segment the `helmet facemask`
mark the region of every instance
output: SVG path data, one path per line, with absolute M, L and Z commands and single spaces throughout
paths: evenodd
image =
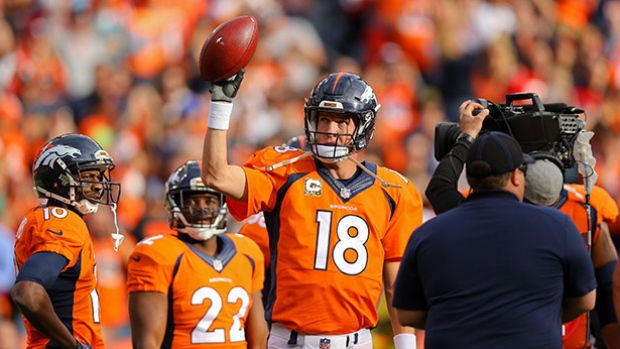
M 359 152 L 367 147 L 374 132 L 374 117 L 373 112 L 355 113 L 341 113 L 344 115 L 350 115 L 355 125 L 355 130 L 351 133 L 334 133 L 317 131 L 317 126 L 319 118 L 319 113 L 324 110 L 314 109 L 307 109 L 306 124 L 307 144 L 312 152 L 318 157 L 325 159 L 340 160 L 349 155 Z M 331 135 L 336 137 L 336 144 L 323 144 L 318 141 L 318 135 Z M 347 138 L 350 141 L 344 144 L 339 141 L 343 138 Z M 325 111 L 333 112 L 331 109 Z
M 221 234 L 226 232 L 226 219 L 228 211 L 225 200 L 225 196 L 210 190 L 186 190 L 180 189 L 171 191 L 167 194 L 166 204 L 170 212 L 170 224 L 171 228 L 188 235 L 194 240 L 203 241 L 211 239 L 214 235 Z M 191 197 L 211 197 L 206 200 L 211 200 L 220 201 L 216 204 L 212 204 L 208 207 L 196 203 L 192 204 L 185 204 L 191 201 Z

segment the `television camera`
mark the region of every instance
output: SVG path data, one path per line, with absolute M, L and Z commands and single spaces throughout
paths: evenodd
M 571 168 L 576 164 L 573 155 L 573 147 L 578 135 L 585 126 L 585 121 L 579 118 L 579 114 L 585 114 L 584 110 L 562 103 L 543 104 L 539 96 L 535 93 L 516 93 L 506 95 L 506 103 L 499 104 L 480 98 L 473 100 L 488 109 L 490 113 L 484 120 L 480 134 L 491 131 L 500 131 L 512 135 L 521 145 L 523 152 L 545 151 L 550 153 L 560 160 L 565 169 Z M 435 128 L 434 155 L 439 162 L 452 148 L 461 132 L 458 123 L 450 122 L 437 123 Z M 514 104 L 515 101 L 531 100 L 530 104 L 524 103 Z M 475 110 L 475 114 L 481 110 Z

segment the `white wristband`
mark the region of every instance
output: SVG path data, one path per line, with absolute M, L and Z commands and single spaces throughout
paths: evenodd
M 223 130 L 228 130 L 229 126 L 230 118 L 232 112 L 233 104 L 231 103 L 224 103 L 210 101 L 208 121 L 207 122 L 207 127 L 212 129 Z
M 416 349 L 417 344 L 416 340 L 416 336 L 413 334 L 407 333 L 404 333 L 400 334 L 394 335 L 393 340 L 395 349 Z

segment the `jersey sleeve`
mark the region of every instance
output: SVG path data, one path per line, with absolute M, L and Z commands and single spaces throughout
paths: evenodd
M 47 219 L 37 216 L 37 220 L 34 225 L 30 225 L 32 240 L 30 255 L 40 252 L 51 252 L 59 254 L 65 257 L 69 261 L 63 270 L 64 271 L 75 266 L 78 261 L 78 257 L 83 248 L 85 243 L 89 236 L 86 224 L 78 215 L 65 209 L 52 208 L 55 212 Z
M 613 223 L 617 220 L 619 213 L 618 206 L 616 202 L 606 190 L 600 187 L 596 186 L 593 189 L 591 196 L 592 203 L 596 208 L 602 220 L 606 222 Z
M 167 249 L 166 239 L 161 234 L 141 241 L 134 249 L 130 256 L 128 263 L 128 273 L 127 278 L 128 292 L 160 292 L 164 294 L 168 294 L 168 289 L 171 282 L 174 268 L 178 255 L 174 253 L 175 249 Z
M 261 211 L 271 212 L 276 205 L 277 191 L 288 179 L 289 174 L 293 172 L 297 172 L 309 169 L 309 162 L 305 161 L 300 161 L 270 169 L 270 167 L 281 163 L 303 154 L 303 151 L 293 147 L 283 146 L 274 146 L 265 148 L 256 152 L 244 163 L 243 167 L 246 177 L 247 202 L 242 202 L 227 198 L 227 202 L 229 211 L 234 218 L 240 221 L 248 217 Z
M 411 235 L 416 228 L 422 224 L 423 212 L 423 205 L 420 193 L 410 181 L 393 170 L 388 170 L 383 173 L 379 173 L 380 177 L 388 182 L 400 185 L 403 188 L 391 188 L 387 192 L 394 201 L 394 212 L 390 220 L 389 228 L 382 240 L 385 252 L 385 261 L 400 261 L 403 255 L 406 246 Z

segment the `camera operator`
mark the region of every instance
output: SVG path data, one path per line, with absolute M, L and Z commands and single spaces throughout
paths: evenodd
M 618 215 L 618 208 L 611 196 L 603 188 L 595 186 L 591 195 L 590 218 L 587 217 L 584 186 L 579 184 L 564 184 L 563 165 L 558 159 L 548 152 L 531 152 L 537 162 L 528 165 L 524 197 L 524 201 L 543 206 L 552 206 L 569 215 L 577 226 L 580 232 L 591 232 L 592 241 L 591 256 L 598 284 L 597 291 L 596 312 L 599 325 L 608 348 L 613 349 L 620 349 L 620 328 L 613 309 L 614 305 L 612 296 L 611 283 L 612 275 L 617 262 L 618 256 L 609 232 L 608 223 L 613 223 Z M 465 197 L 457 190 L 458 179 L 463 169 L 464 159 L 473 140 L 482 130 L 482 122 L 490 113 L 479 103 L 467 101 L 460 106 L 460 125 L 461 133 L 452 149 L 441 159 L 430 181 L 425 193 L 435 212 L 439 214 L 457 206 L 465 201 Z M 589 317 L 585 314 L 579 318 L 564 325 L 563 349 L 586 348 L 586 340 L 589 336 Z M 476 109 L 481 110 L 477 115 L 473 115 Z M 593 223 L 588 228 L 588 222 Z M 584 237 L 585 242 L 590 238 Z
M 402 325 L 426 329 L 425 348 L 550 348 L 559 349 L 562 345 L 561 323 L 575 318 L 594 307 L 596 282 L 593 268 L 575 225 L 568 216 L 553 209 L 522 203 L 525 187 L 526 164 L 535 160 L 523 153 L 520 145 L 514 138 L 504 132 L 492 131 L 480 135 L 473 143 L 466 156 L 466 173 L 472 192 L 461 205 L 428 221 L 414 231 L 405 250 L 397 278 L 393 303 Z
M 457 206 L 466 199 L 457 189 L 457 182 L 463 170 L 466 156 L 470 147 L 482 129 L 484 119 L 491 113 L 482 104 L 467 100 L 461 104 L 459 108 L 461 133 L 457 138 L 456 142 L 447 154 L 441 159 L 434 172 L 425 191 L 425 194 L 437 215 Z M 477 115 L 473 115 L 475 110 L 478 110 Z

